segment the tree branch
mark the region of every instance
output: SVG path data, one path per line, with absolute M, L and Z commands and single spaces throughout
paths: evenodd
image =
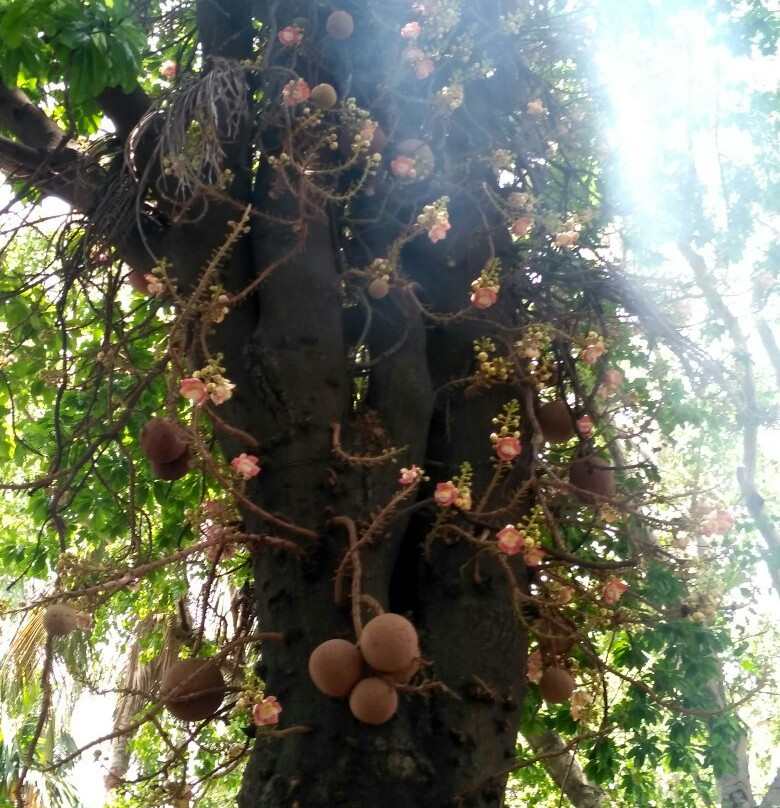
M 607 796 L 599 786 L 588 781 L 574 753 L 553 730 L 537 735 L 528 733 L 523 736 L 535 753 L 544 755 L 541 762 L 551 778 L 576 808 L 604 808 L 607 804 Z
M 149 108 L 151 103 L 149 97 L 140 87 L 136 85 L 130 93 L 126 93 L 119 87 L 107 88 L 97 96 L 97 101 L 105 115 L 110 119 L 114 126 L 117 136 L 124 142 Z
M 0 126 L 31 148 L 52 150 L 62 146 L 69 140 L 68 134 L 64 131 L 39 108 L 18 88 L 9 88 L 0 81 Z
M 88 213 L 94 203 L 99 186 L 89 176 L 83 164 L 84 158 L 83 154 L 69 147 L 61 147 L 55 150 L 31 147 L 0 136 L 0 170 L 16 181 L 23 181 L 46 195 L 57 196 L 81 212 Z
M 776 808 L 776 806 L 780 805 L 780 769 L 778 769 L 773 780 L 768 789 L 760 805 L 760 808 Z

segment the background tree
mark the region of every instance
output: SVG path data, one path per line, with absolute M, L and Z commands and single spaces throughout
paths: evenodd
M 619 774 L 624 799 L 648 805 L 659 790 L 652 769 L 663 760 L 683 774 L 677 794 L 712 801 L 712 782 L 697 774 L 703 764 L 719 775 L 731 768 L 741 726 L 709 685 L 730 642 L 680 540 L 700 534 L 725 535 L 733 520 L 714 493 L 691 519 L 700 488 L 663 486 L 648 437 L 664 427 L 664 341 L 693 381 L 709 378 L 711 363 L 642 294 L 615 257 L 614 206 L 606 201 L 605 139 L 598 121 L 608 107 L 592 66 L 593 6 L 553 2 L 271 3 L 246 1 L 92 4 L 11 1 L 0 10 L 0 164 L 21 203 L 57 195 L 73 212 L 51 245 L 19 240 L 4 250 L 5 432 L 0 453 L 21 470 L 5 489 L 26 491 L 36 542 L 4 538 L 3 559 L 18 579 L 8 609 L 39 621 L 51 603 L 71 603 L 73 625 L 94 620 L 90 643 L 77 635 L 47 641 L 25 768 L 48 767 L 39 740 L 50 719 L 53 671 L 67 641 L 84 654 L 68 675 L 93 686 L 101 649 L 125 646 L 129 654 L 114 735 L 128 739 L 138 764 L 131 775 L 118 764 L 108 775 L 121 800 L 222 803 L 217 777 L 235 770 L 256 733 L 238 801 L 245 806 L 502 804 L 507 774 L 526 763 L 514 750 L 519 727 L 542 757 L 578 747 L 591 778 L 609 786 Z M 313 686 L 306 667 L 312 650 L 328 638 L 359 640 L 364 624 L 381 612 L 405 614 L 419 634 L 419 670 L 376 685 L 398 699 L 398 714 L 381 726 L 355 720 L 345 699 L 329 699 Z M 160 678 L 177 652 L 217 659 L 231 690 L 216 720 L 181 724 L 161 712 Z M 553 668 L 564 681 L 560 708 L 542 707 L 538 690 L 525 684 L 528 641 L 532 682 Z M 177 449 L 164 453 L 142 428 L 152 420 Z M 735 686 L 750 693 L 764 685 L 760 670 L 747 670 Z M 148 298 L 131 299 L 125 280 Z

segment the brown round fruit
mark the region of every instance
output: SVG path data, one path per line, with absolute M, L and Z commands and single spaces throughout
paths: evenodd
M 558 617 L 554 620 L 545 616 L 534 621 L 531 627 L 538 639 L 539 649 L 543 657 L 551 657 L 558 656 L 568 653 L 576 642 L 576 627 L 569 621 Z
M 358 682 L 352 691 L 349 701 L 350 710 L 355 718 L 364 723 L 377 725 L 384 723 L 394 716 L 398 708 L 398 693 L 389 683 L 382 679 L 374 677 L 369 677 Z
M 187 659 L 176 662 L 167 669 L 161 683 L 161 697 L 166 707 L 174 717 L 188 721 L 204 720 L 212 716 L 221 705 L 225 695 L 225 683 L 218 666 L 209 660 L 195 659 Z
M 368 295 L 374 299 L 382 299 L 388 294 L 390 287 L 388 281 L 384 278 L 376 278 L 370 282 L 368 286 Z
M 151 294 L 148 287 L 148 282 L 144 273 L 138 270 L 131 270 L 124 279 L 135 291 L 148 296 Z
M 188 447 L 187 434 L 183 427 L 175 421 L 169 418 L 153 418 L 145 424 L 140 433 L 140 444 L 142 452 L 149 460 L 159 463 L 169 463 L 180 457 Z
M 190 463 L 191 457 L 189 447 L 187 447 L 182 455 L 171 461 L 162 463 L 151 461 L 151 467 L 153 472 L 158 478 L 169 481 L 174 481 L 179 479 L 185 475 L 190 469 Z
M 312 104 L 320 109 L 327 110 L 332 108 L 336 105 L 338 98 L 336 91 L 332 85 L 326 83 L 322 83 L 315 86 L 311 91 L 309 99 Z
M 326 22 L 326 30 L 329 35 L 335 39 L 343 40 L 349 38 L 352 34 L 354 30 L 354 21 L 352 17 L 348 12 L 341 10 L 337 10 L 330 14 Z
M 596 501 L 595 495 L 599 497 L 611 497 L 615 495 L 616 489 L 614 474 L 607 461 L 596 455 L 576 459 L 571 465 L 569 479 L 571 484 L 580 490 L 576 493 L 582 501 L 589 503 Z
M 558 668 L 548 668 L 543 674 L 538 685 L 540 694 L 544 700 L 550 703 L 561 703 L 567 701 L 571 696 L 576 686 L 573 678 L 566 670 Z
M 405 670 L 420 655 L 417 631 L 410 621 L 398 614 L 388 613 L 376 617 L 369 621 L 364 628 L 359 643 L 361 654 L 368 664 L 376 670 L 387 673 Z
M 545 440 L 551 443 L 563 443 L 575 436 L 574 422 L 564 400 L 560 399 L 542 404 L 536 417 Z
M 334 697 L 342 697 L 347 695 L 361 678 L 363 670 L 363 659 L 357 647 L 353 644 L 343 639 L 331 639 L 320 644 L 312 652 L 309 658 L 308 668 L 310 676 L 316 687 L 326 695 Z
M 68 634 L 78 627 L 78 612 L 71 607 L 65 604 L 52 604 L 46 610 L 43 617 L 44 628 L 49 636 L 63 636 Z

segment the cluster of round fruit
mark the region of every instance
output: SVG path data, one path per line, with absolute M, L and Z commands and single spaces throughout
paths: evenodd
M 562 703 L 570 698 L 576 687 L 575 681 L 566 666 L 566 658 L 577 641 L 577 628 L 571 621 L 561 618 L 540 617 L 530 627 L 538 639 L 538 650 L 545 666 L 537 685 L 541 696 L 548 703 Z
M 417 631 L 410 621 L 398 614 L 386 613 L 373 618 L 365 625 L 357 645 L 343 639 L 330 639 L 316 647 L 309 657 L 309 673 L 316 687 L 326 695 L 334 697 L 349 697 L 350 710 L 355 718 L 366 724 L 382 724 L 394 716 L 398 708 L 398 693 L 396 685 L 408 682 L 420 668 L 421 659 Z M 366 666 L 371 670 L 371 674 L 365 677 Z
M 170 418 L 153 418 L 145 424 L 141 431 L 140 438 L 140 445 L 143 453 L 151 463 L 152 470 L 157 477 L 165 480 L 174 481 L 185 475 L 191 469 L 191 455 L 188 434 L 186 430 L 182 425 Z
M 613 470 L 603 458 L 594 454 L 588 454 L 573 460 L 569 472 L 569 481 L 577 490 L 577 495 L 583 502 L 591 504 L 598 501 L 597 497 L 612 497 L 617 492 Z M 578 433 L 582 434 L 582 428 L 575 427 L 575 421 L 565 401 L 560 399 L 544 403 L 535 414 L 544 438 L 549 443 L 566 443 Z

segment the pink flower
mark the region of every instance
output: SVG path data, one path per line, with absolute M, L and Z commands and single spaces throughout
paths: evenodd
M 146 283 L 148 293 L 153 296 L 158 296 L 163 292 L 164 288 L 163 284 L 160 278 L 151 273 L 147 273 L 143 276 Z
M 160 71 L 160 75 L 166 78 L 171 78 L 175 76 L 177 72 L 178 67 L 176 62 L 172 60 L 166 60 L 161 64 Z
M 536 650 L 527 657 L 527 667 L 526 674 L 529 681 L 533 683 L 538 684 L 543 674 L 543 662 L 541 654 L 539 650 Z
M 561 247 L 566 247 L 571 246 L 577 242 L 578 238 L 578 233 L 573 230 L 561 231 L 556 235 L 554 241 L 556 246 Z
M 628 585 L 618 579 L 612 578 L 603 585 L 602 590 L 603 601 L 608 605 L 612 605 L 619 601 L 623 594 L 628 589 Z
M 580 358 L 586 365 L 593 365 L 606 351 L 604 344 L 596 344 L 587 346 L 580 354 Z
M 255 725 L 260 726 L 276 725 L 279 721 L 279 715 L 282 711 L 282 707 L 274 696 L 267 696 L 261 702 L 255 704 L 252 713 L 252 720 Z
M 423 472 L 418 466 L 413 465 L 409 468 L 401 468 L 401 474 L 399 480 L 399 484 L 406 486 L 414 484 L 421 479 Z
M 593 422 L 589 415 L 584 415 L 576 421 L 577 428 L 580 434 L 584 438 L 589 438 L 593 431 Z
M 511 231 L 512 235 L 521 238 L 526 236 L 530 230 L 533 224 L 533 220 L 529 217 L 519 217 L 511 226 Z
M 279 31 L 277 36 L 280 43 L 285 46 L 292 47 L 297 46 L 301 40 L 302 36 L 302 31 L 296 26 L 292 25 L 284 28 Z
M 603 397 L 619 391 L 623 385 L 624 381 L 623 373 L 616 369 L 609 369 L 604 372 L 601 385 L 599 389 L 599 395 Z
M 495 452 L 499 459 L 503 461 L 512 461 L 521 453 L 521 445 L 519 439 L 513 436 L 499 437 L 495 445 Z
M 260 471 L 260 467 L 258 463 L 258 457 L 242 453 L 231 461 L 231 466 L 235 469 L 238 474 L 247 479 L 256 476 Z
M 76 625 L 79 629 L 84 630 L 89 630 L 92 626 L 92 617 L 89 613 L 82 611 L 77 611 L 74 617 Z
M 424 52 L 419 48 L 415 46 L 410 46 L 403 51 L 402 56 L 405 61 L 415 63 L 425 58 Z
M 193 377 L 182 379 L 179 391 L 181 395 L 192 403 L 199 406 L 203 404 L 207 400 L 208 396 L 204 382 L 197 378 Z
M 458 490 L 452 482 L 448 481 L 449 482 L 438 483 L 434 495 L 434 501 L 441 507 L 449 507 L 455 503 L 459 493 Z
M 470 301 L 472 305 L 479 309 L 487 309 L 496 303 L 497 299 L 497 291 L 496 287 L 487 286 L 483 287 L 478 287 L 474 289 L 470 297 Z
M 420 26 L 419 22 L 414 21 L 408 23 L 403 26 L 400 33 L 403 38 L 410 39 L 415 39 L 419 36 L 420 30 Z
M 287 106 L 293 106 L 302 102 L 309 98 L 311 90 L 307 82 L 304 79 L 290 80 L 284 87 L 282 91 L 282 101 Z
M 538 546 L 534 546 L 527 549 L 524 554 L 524 561 L 527 566 L 538 566 L 541 562 L 546 554 L 544 549 Z
M 543 102 L 540 98 L 538 98 L 527 103 L 527 111 L 529 115 L 538 116 L 544 114 L 545 108 Z
M 451 228 L 451 224 L 447 220 L 443 221 L 437 221 L 428 228 L 428 235 L 431 242 L 436 243 L 446 237 L 447 231 Z
M 496 537 L 498 541 L 497 544 L 498 548 L 509 555 L 513 555 L 519 552 L 524 546 L 525 535 L 510 524 L 504 528 L 496 533 Z
M 414 65 L 415 77 L 421 80 L 427 78 L 435 69 L 433 61 L 428 58 L 424 58 L 417 61 Z
M 220 376 L 214 379 L 213 389 L 210 390 L 210 398 L 215 405 L 221 405 L 232 397 L 232 392 L 235 387 L 235 384 Z
M 722 509 L 718 509 L 708 515 L 707 519 L 702 523 L 701 528 L 702 533 L 706 535 L 724 535 L 734 526 L 734 520 L 729 511 Z
M 578 689 L 572 693 L 570 701 L 570 712 L 572 717 L 575 721 L 579 721 L 586 711 L 587 707 L 593 702 L 593 696 L 587 691 Z
M 575 593 L 575 589 L 570 586 L 563 586 L 558 592 L 556 596 L 556 604 L 563 605 L 569 603 L 572 599 Z
M 400 154 L 398 157 L 391 161 L 390 165 L 392 173 L 397 177 L 414 177 L 416 173 L 415 169 L 416 161 L 412 158 Z

